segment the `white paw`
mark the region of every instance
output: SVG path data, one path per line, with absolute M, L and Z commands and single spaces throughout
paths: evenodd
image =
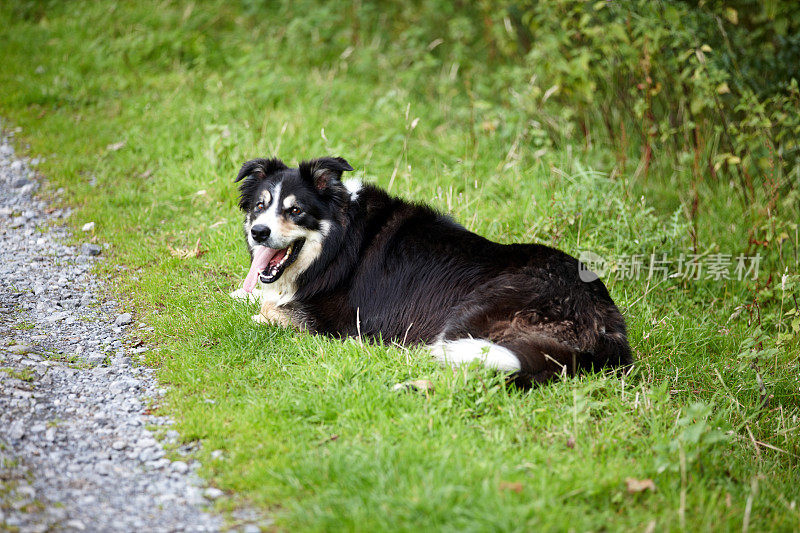
M 251 317 L 254 322 L 261 324 L 265 323 L 269 323 L 269 320 L 261 314 L 256 314 L 258 315 L 254 315 Z
M 258 303 L 260 300 L 260 291 L 257 289 L 250 293 L 248 293 L 241 288 L 240 288 L 230 293 L 230 297 L 237 300 L 245 301 L 249 303 Z

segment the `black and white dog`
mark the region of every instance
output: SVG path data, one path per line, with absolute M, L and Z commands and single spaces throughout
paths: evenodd
M 409 345 L 425 344 L 437 360 L 455 366 L 479 360 L 489 368 L 511 373 L 519 384 L 530 384 L 583 370 L 632 364 L 624 320 L 601 280 L 580 281 L 578 260 L 558 250 L 536 244 L 498 244 L 470 232 L 450 218 L 425 205 L 411 203 L 356 180 L 341 181 L 343 172 L 354 170 L 344 159 L 327 157 L 301 163 L 298 168 L 289 168 L 279 159 L 255 159 L 244 164 L 235 181 L 241 183 L 239 205 L 245 215 L 244 230 L 252 260 L 243 288 L 233 293 L 234 298 L 258 294 L 262 311 L 253 320 L 291 326 L 336 337 L 357 335 Z M 259 279 L 263 286 L 254 292 Z

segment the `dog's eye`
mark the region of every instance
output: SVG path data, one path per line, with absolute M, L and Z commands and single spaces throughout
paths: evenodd
M 256 204 L 255 209 L 257 211 L 262 211 L 264 208 L 264 203 L 262 202 L 260 202 Z
M 297 215 L 301 213 L 301 209 L 296 206 L 290 207 L 287 211 L 288 214 L 293 216 Z

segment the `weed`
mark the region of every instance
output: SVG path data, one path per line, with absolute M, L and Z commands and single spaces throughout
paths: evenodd
M 23 381 L 27 382 L 31 382 L 35 380 L 35 375 L 29 368 L 25 368 L 21 370 L 19 370 L 9 367 L 2 367 L 0 371 L 6 373 L 9 377 Z

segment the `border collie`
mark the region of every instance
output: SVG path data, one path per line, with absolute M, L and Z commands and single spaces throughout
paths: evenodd
M 329 336 L 359 336 L 410 345 L 425 344 L 437 361 L 456 366 L 479 360 L 484 366 L 509 373 L 519 385 L 545 382 L 560 375 L 571 375 L 581 370 L 631 365 L 632 361 L 624 320 L 601 280 L 578 275 L 585 265 L 563 252 L 538 244 L 497 244 L 471 232 L 447 216 L 427 206 L 402 200 L 376 187 L 353 180 L 342 181 L 342 173 L 354 170 L 343 158 L 326 157 L 300 163 L 298 168 L 289 168 L 279 159 L 255 159 L 244 164 L 235 181 L 240 183 L 239 206 L 245 215 L 244 232 L 252 263 L 242 288 L 231 295 L 246 298 L 256 295 L 262 304 L 255 321 L 294 327 Z

